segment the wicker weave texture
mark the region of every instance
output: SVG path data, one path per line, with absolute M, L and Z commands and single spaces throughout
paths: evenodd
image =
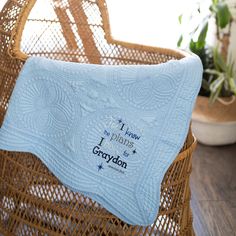
M 99 204 L 80 194 L 71 191 L 60 183 L 56 178 L 36 156 L 27 153 L 0 151 L 0 232 L 4 235 L 95 235 L 172 235 L 179 235 L 183 236 L 194 235 L 192 227 L 192 218 L 190 206 L 190 197 L 189 178 L 191 171 L 191 157 L 196 144 L 195 140 L 190 130 L 188 136 L 181 151 L 166 173 L 161 186 L 161 199 L 159 212 L 155 222 L 148 227 L 132 226 L 126 224 L 103 208 Z M 67 61 L 113 65 L 126 64 L 156 64 L 165 62 L 171 59 L 179 59 L 184 57 L 185 53 L 178 51 L 132 44 L 115 40 L 111 36 L 106 3 L 102 0 L 8 0 L 0 15 L 0 119 L 2 123 L 17 76 L 28 56 L 35 55 Z

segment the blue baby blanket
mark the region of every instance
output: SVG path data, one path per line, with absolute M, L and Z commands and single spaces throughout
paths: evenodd
M 158 65 L 121 65 L 117 66 L 91 65 L 58 61 L 37 57 L 32 57 L 27 60 L 17 80 L 0 133 L 0 148 L 5 150 L 30 152 L 38 156 L 63 184 L 75 191 L 81 192 L 97 201 L 108 210 L 129 224 L 146 225 L 153 223 L 157 215 L 160 201 L 160 190 L 161 182 L 166 171 L 181 149 L 187 134 L 193 106 L 201 84 L 202 66 L 200 59 L 196 56 L 191 55 L 180 60 L 174 60 Z

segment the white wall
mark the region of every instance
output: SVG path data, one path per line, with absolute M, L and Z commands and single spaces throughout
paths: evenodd
M 181 31 L 181 28 L 177 20 L 179 15 L 184 12 L 190 12 L 193 5 L 200 0 L 196 0 L 180 0 L 176 1 L 170 0 L 121 0 L 117 1 L 113 0 L 107 0 L 108 8 L 110 15 L 110 21 L 112 28 L 112 35 L 117 39 L 138 43 L 156 46 L 175 48 L 179 36 Z M 232 30 L 230 42 L 229 53 L 234 59 L 236 64 L 236 22 L 232 23 Z M 215 24 L 212 20 L 212 26 L 209 30 L 208 38 L 207 40 L 210 45 L 214 45 L 215 39 Z M 201 0 L 200 3 L 205 5 L 203 9 L 208 9 L 211 0 Z M 231 5 L 236 5 L 236 0 L 226 0 Z M 236 21 L 236 9 L 233 10 L 233 15 Z
M 7 0 L 0 0 L 0 11 L 4 5 L 6 1 Z
M 172 48 L 176 48 L 176 43 L 182 29 L 178 23 L 178 17 L 181 13 L 190 11 L 193 6 L 193 4 L 199 0 L 146 0 L 107 0 L 108 9 L 110 14 L 110 21 L 112 28 L 112 34 L 114 38 L 127 41 L 149 45 Z M 232 36 L 230 40 L 230 46 L 229 51 L 232 55 L 236 64 L 236 22 L 234 22 L 232 26 Z M 8 0 L 0 0 L 0 11 L 4 4 Z M 230 5 L 236 4 L 236 0 L 226 0 Z M 211 0 L 200 0 L 203 3 L 208 5 Z M 233 14 L 236 20 L 236 10 L 234 10 Z M 214 28 L 212 32 L 214 33 Z
M 182 30 L 180 25 L 178 22 L 178 16 L 184 12 L 190 12 L 196 0 L 127 0 L 106 0 L 108 7 L 112 31 L 112 35 L 114 38 L 126 41 L 156 46 L 172 48 L 176 48 L 177 42 Z M 202 0 L 207 2 L 210 0 Z

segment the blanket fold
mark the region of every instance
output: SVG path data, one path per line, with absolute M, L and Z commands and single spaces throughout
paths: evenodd
M 72 190 L 80 192 L 90 197 L 98 202 L 108 210 L 129 224 L 140 225 L 148 225 L 153 223 L 157 215 L 160 201 L 160 190 L 161 182 L 167 169 L 178 154 L 185 140 L 188 130 L 193 106 L 201 84 L 202 72 L 202 65 L 200 59 L 196 56 L 191 56 L 178 60 L 174 60 L 158 65 L 124 65 L 114 66 L 83 64 L 59 61 L 36 57 L 32 57 L 27 60 L 17 80 L 0 133 L 0 148 L 5 150 L 30 152 L 36 155 L 62 183 Z

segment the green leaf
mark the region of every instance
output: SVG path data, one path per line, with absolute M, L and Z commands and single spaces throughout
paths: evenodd
M 221 74 L 222 73 L 214 69 L 206 69 L 205 72 L 209 74 L 220 76 Z
M 222 85 L 222 82 L 215 92 L 211 92 L 209 99 L 211 105 L 212 104 L 213 104 L 219 96 L 222 88 L 223 83 Z
M 218 0 L 212 0 L 212 2 L 214 5 L 218 3 L 220 1 Z
M 193 40 L 192 38 L 189 44 L 189 48 L 191 51 L 192 52 L 198 55 L 202 61 L 203 65 L 205 65 L 205 47 L 201 48 L 198 47 L 198 43 L 193 41 Z M 205 66 L 204 68 L 206 68 Z
M 200 54 L 202 48 L 200 48 L 198 47 L 198 43 L 193 41 L 193 39 L 191 39 L 189 46 L 190 50 L 194 53 L 198 55 Z
M 230 78 L 229 81 L 230 90 L 234 93 L 235 96 L 236 94 L 236 82 L 234 78 Z
M 234 62 L 232 58 L 232 55 L 229 55 L 229 61 L 228 59 L 229 62 L 227 68 L 227 72 L 229 76 L 230 77 L 234 77 L 234 70 L 233 72 L 234 68 Z
M 179 38 L 178 43 L 177 41 L 177 46 L 180 47 L 182 43 L 183 39 L 183 35 L 182 34 Z
M 225 77 L 224 84 L 223 84 L 225 92 L 228 93 L 226 92 L 230 92 L 229 82 L 227 77 Z
M 204 51 L 204 49 L 206 42 L 206 37 L 208 29 L 208 21 L 206 21 L 202 26 L 202 28 L 198 37 L 198 39 L 195 43 L 192 38 L 189 45 L 190 50 L 194 53 L 198 55 Z M 198 27 L 199 29 L 199 26 Z
M 197 49 L 197 45 L 193 40 L 192 38 L 189 45 L 190 50 L 195 53 L 196 53 Z
M 224 76 L 222 75 L 219 77 L 210 84 L 210 91 L 214 93 L 215 93 L 220 86 L 221 86 L 224 81 Z
M 217 48 L 216 47 L 213 51 L 213 56 L 214 64 L 216 68 L 216 70 L 222 71 L 226 72 L 224 71 L 227 71 L 227 68 L 226 63 L 224 59 L 220 53 L 219 53 Z
M 197 46 L 199 48 L 203 48 L 205 45 L 206 41 L 206 37 L 208 30 L 208 22 L 204 22 L 206 23 L 204 24 L 198 37 Z
M 217 23 L 220 28 L 222 29 L 226 27 L 230 22 L 231 18 L 232 17 L 229 9 L 227 4 L 224 2 L 218 2 L 215 6 L 214 10 L 216 14 L 217 19 Z
M 182 25 L 182 20 L 183 14 L 179 15 L 178 20 L 180 25 L 181 23 Z

